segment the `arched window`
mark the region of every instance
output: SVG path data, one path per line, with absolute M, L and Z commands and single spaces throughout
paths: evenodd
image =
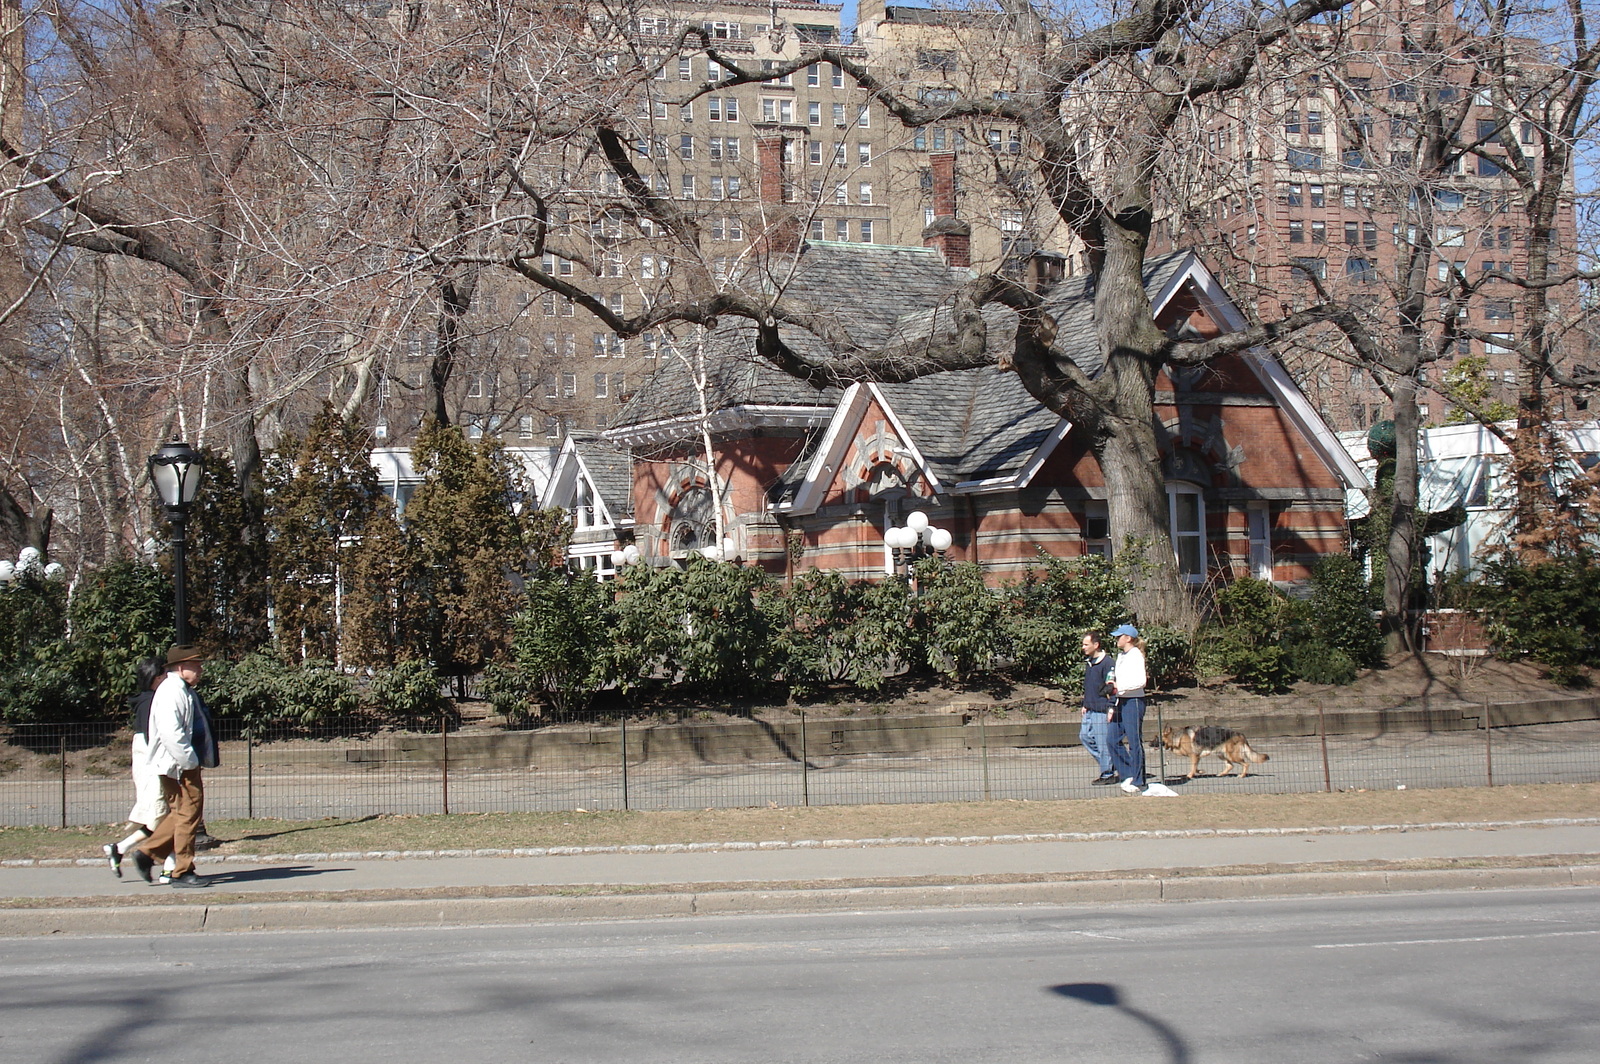
M 694 486 L 685 491 L 672 509 L 668 533 L 671 554 L 678 556 L 716 543 L 713 500 L 710 490 L 703 486 Z
M 1201 490 L 1193 484 L 1174 482 L 1166 486 L 1169 503 L 1169 527 L 1179 573 L 1186 582 L 1199 583 L 1205 580 L 1205 506 Z

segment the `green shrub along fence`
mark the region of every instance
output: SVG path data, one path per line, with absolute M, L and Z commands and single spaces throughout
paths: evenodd
M 633 565 L 608 585 L 558 569 L 540 569 L 524 579 L 502 635 L 483 631 L 474 643 L 503 650 L 456 675 L 421 659 L 365 663 L 353 652 L 342 664 L 268 648 L 212 659 L 203 691 L 217 715 L 260 738 L 365 713 L 395 726 L 414 726 L 449 712 L 440 682 L 463 689 L 470 673 L 498 712 L 519 725 L 584 714 L 598 699 L 630 705 L 813 697 L 820 692 L 869 697 L 894 678 L 935 679 L 960 685 L 1029 680 L 1075 689 L 1081 676 L 1080 633 L 1133 620 L 1125 604 L 1139 571 L 1094 556 L 1065 560 L 1042 557 L 1023 581 L 989 589 L 976 565 L 924 559 L 910 580 L 850 581 L 816 570 L 782 583 L 753 568 L 695 559 L 684 568 Z M 120 564 L 87 579 L 69 604 L 61 582 L 31 575 L 0 590 L 0 723 L 121 719 L 136 660 L 163 647 L 171 632 L 163 579 L 149 567 Z M 1361 566 L 1349 556 L 1332 556 L 1319 563 L 1303 597 L 1289 597 L 1268 582 L 1245 578 L 1222 586 L 1212 595 L 1213 619 L 1195 633 L 1144 626 L 1150 672 L 1156 688 L 1169 688 L 1196 674 L 1228 677 L 1253 692 L 1281 692 L 1297 681 L 1343 685 L 1380 660 L 1382 644 Z M 1475 587 L 1487 627 L 1501 648 L 1545 662 L 1560 680 L 1577 681 L 1600 650 L 1600 580 L 1585 559 L 1564 559 L 1531 570 L 1499 562 L 1489 570 L 1497 582 Z
M 207 814 L 214 820 L 245 817 L 300 819 L 375 815 L 928 802 L 980 800 L 1135 799 L 1089 782 L 1099 770 L 1078 744 L 1076 715 L 1051 707 L 1019 705 L 915 717 L 782 715 L 783 719 L 668 724 L 623 718 L 603 725 L 566 724 L 534 729 L 455 728 L 445 721 L 433 732 L 383 732 L 371 721 L 344 720 L 291 739 L 259 741 L 225 729 L 221 766 L 206 773 Z M 1269 759 L 1248 765 L 1248 777 L 1218 776 L 1226 765 L 1213 755 L 1190 781 L 1188 759 L 1147 747 L 1150 778 L 1165 779 L 1180 795 L 1600 782 L 1600 698 L 1497 704 L 1432 701 L 1301 706 L 1298 711 L 1210 721 L 1185 713 L 1181 700 L 1157 699 L 1145 723 L 1148 741 L 1165 725 L 1220 723 L 1244 731 L 1252 748 Z M 11 825 L 116 824 L 131 807 L 127 735 L 105 724 L 0 727 L 0 823 Z

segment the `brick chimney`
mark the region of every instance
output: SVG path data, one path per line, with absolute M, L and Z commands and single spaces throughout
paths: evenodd
M 791 253 L 798 251 L 800 244 L 800 222 L 789 200 L 787 177 L 784 159 L 785 147 L 788 138 L 780 133 L 764 133 L 756 137 L 759 169 L 758 178 L 759 192 L 764 228 L 759 238 L 760 245 L 768 252 Z
M 924 245 L 938 250 L 950 267 L 971 267 L 970 225 L 958 219 L 956 205 L 956 158 L 955 153 L 932 153 L 929 157 L 932 174 L 932 202 L 934 217 L 933 222 L 922 231 Z

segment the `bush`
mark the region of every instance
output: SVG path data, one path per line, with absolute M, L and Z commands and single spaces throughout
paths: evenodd
M 514 666 L 490 663 L 481 674 L 480 689 L 495 711 L 513 725 L 521 726 L 529 723 L 536 715 L 533 687 L 524 674 Z
M 239 718 L 256 738 L 275 728 L 305 730 L 329 719 L 356 713 L 360 704 L 353 682 L 326 662 L 311 659 L 297 667 L 265 653 L 254 653 L 232 666 L 222 661 L 209 662 L 201 693 L 218 716 Z
M 0 667 L 18 667 L 32 663 L 34 650 L 57 643 L 66 636 L 67 606 L 66 583 L 58 579 L 46 579 L 35 570 L 18 573 L 8 584 L 0 584 Z
M 80 679 L 66 644 L 57 643 L 38 647 L 29 659 L 18 663 L 0 675 L 0 719 L 9 724 L 30 724 L 75 722 L 95 718 L 102 708 L 93 690 Z
M 608 677 L 627 693 L 652 684 L 677 682 L 700 693 L 723 697 L 756 691 L 772 683 L 775 668 L 771 610 L 762 608 L 757 598 L 770 588 L 764 572 L 754 568 L 716 563 L 694 556 L 685 569 L 631 566 L 617 583 L 620 592 L 608 613 L 610 638 Z
M 981 566 L 968 562 L 951 564 L 939 559 L 927 559 L 915 565 L 919 593 L 915 601 L 916 623 L 924 642 L 924 659 L 929 667 L 952 680 L 964 681 L 989 668 L 1003 645 L 1001 627 L 1003 607 L 1000 597 L 985 585 Z
M 1312 571 L 1309 621 L 1321 644 L 1344 655 L 1356 667 L 1373 667 L 1382 661 L 1383 639 L 1379 624 L 1373 615 L 1369 589 L 1360 561 L 1349 555 L 1330 555 L 1321 559 Z M 1312 681 L 1347 683 L 1354 680 L 1353 672 L 1349 681 Z
M 1233 657 L 1232 668 L 1235 682 L 1252 691 L 1262 694 L 1280 693 L 1289 689 L 1298 677 L 1291 663 L 1288 652 L 1280 645 L 1240 647 Z
M 603 587 L 591 577 L 548 569 L 526 581 L 525 605 L 513 618 L 512 657 L 529 693 L 536 695 L 545 706 L 562 716 L 585 708 L 604 680 L 603 657 L 609 642 L 605 614 L 607 602 Z
M 1141 636 L 1145 644 L 1147 674 L 1151 685 L 1159 689 L 1168 689 L 1193 681 L 1195 669 L 1195 654 L 1193 641 L 1187 633 L 1177 629 L 1161 627 L 1141 628 Z M 1078 684 L 1081 690 L 1081 675 Z
M 1489 636 L 1504 657 L 1524 654 L 1546 666 L 1552 679 L 1564 683 L 1576 683 L 1582 675 L 1581 668 L 1600 662 L 1600 570 L 1587 555 L 1571 555 L 1528 566 L 1506 556 L 1487 563 L 1479 590 Z
M 1343 685 L 1351 683 L 1357 678 L 1358 666 L 1348 654 L 1338 648 L 1315 642 L 1303 642 L 1292 645 L 1288 650 L 1290 667 L 1298 677 L 1313 684 L 1334 685 Z
M 73 595 L 69 609 L 72 635 L 73 656 L 80 679 L 92 691 L 102 712 L 119 712 L 136 685 L 134 670 L 139 658 L 163 655 L 174 636 L 170 581 L 152 566 L 121 561 L 87 573 Z
M 423 661 L 413 659 L 397 662 L 393 668 L 379 671 L 374 675 L 369 690 L 369 696 L 377 708 L 392 718 L 412 726 L 440 720 L 451 708 L 449 700 L 441 694 L 441 680 L 431 665 Z
M 775 624 L 774 649 L 777 663 L 794 693 L 804 696 L 830 683 L 845 682 L 866 692 L 875 692 L 912 656 L 912 602 L 908 585 L 902 580 L 848 581 L 835 572 L 811 570 L 798 577 L 782 599 L 782 624 Z
M 1072 558 L 1042 557 L 1044 570 L 1029 570 L 1022 582 L 1008 588 L 1008 602 L 1003 627 L 1010 655 L 1018 669 L 1025 674 L 1045 678 L 1071 691 L 1080 690 L 1082 674 L 1081 635 L 1094 629 L 1104 634 L 1128 617 L 1125 600 L 1132 587 L 1126 570 L 1094 554 Z

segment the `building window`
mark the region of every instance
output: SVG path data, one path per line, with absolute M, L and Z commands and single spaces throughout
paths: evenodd
M 1085 504 L 1084 522 L 1082 528 L 1084 543 L 1084 553 L 1096 555 L 1109 560 L 1113 554 L 1113 548 L 1109 525 L 1108 502 L 1091 500 Z
M 874 240 L 873 220 L 862 220 L 860 223 L 861 243 L 872 243 Z
M 1346 278 L 1354 283 L 1374 283 L 1377 278 L 1375 264 L 1371 259 L 1353 257 L 1346 260 L 1345 270 Z
M 858 186 L 858 202 L 863 205 L 871 205 L 873 202 L 873 185 L 869 182 L 860 182 Z
M 1269 504 L 1264 502 L 1250 502 L 1247 509 L 1250 573 L 1256 579 L 1268 581 L 1273 580 L 1273 559 L 1271 543 L 1271 521 Z
M 1169 504 L 1169 526 L 1180 577 L 1189 583 L 1201 583 L 1205 578 L 1205 508 L 1199 488 L 1185 484 L 1168 484 L 1167 489 Z
M 813 101 L 807 104 L 807 124 L 811 126 L 820 126 L 822 122 L 821 102 Z
M 1322 169 L 1322 152 L 1317 150 L 1294 148 L 1290 148 L 1287 153 L 1286 160 L 1290 169 L 1309 171 L 1318 171 Z

